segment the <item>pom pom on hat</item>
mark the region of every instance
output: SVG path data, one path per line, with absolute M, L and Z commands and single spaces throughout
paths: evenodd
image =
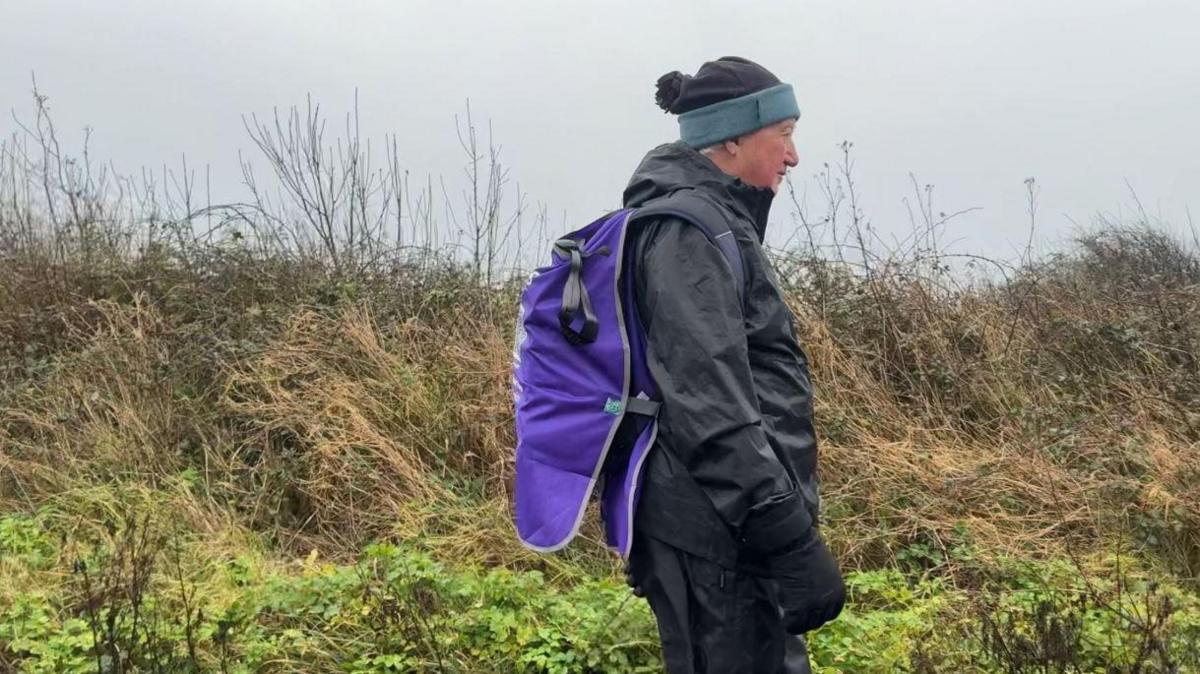
M 657 105 L 665 112 L 674 112 L 672 108 L 680 97 L 683 88 L 687 81 L 691 78 L 677 71 L 673 71 L 662 76 L 657 80 L 655 100 Z

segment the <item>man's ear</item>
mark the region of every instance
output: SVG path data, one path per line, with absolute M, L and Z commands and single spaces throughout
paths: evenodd
M 732 156 L 736 156 L 740 150 L 739 139 L 734 139 L 726 140 L 723 144 L 725 151 Z

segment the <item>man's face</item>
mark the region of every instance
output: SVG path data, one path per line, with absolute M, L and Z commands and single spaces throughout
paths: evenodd
M 787 169 L 798 165 L 798 157 L 792 138 L 796 123 L 795 119 L 787 119 L 758 130 L 739 139 L 738 170 L 737 177 L 748 184 L 778 192 Z

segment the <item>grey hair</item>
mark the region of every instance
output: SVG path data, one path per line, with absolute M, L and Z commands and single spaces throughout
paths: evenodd
M 700 149 L 699 152 L 703 155 L 710 158 L 719 151 L 724 148 L 725 141 L 716 143 Z

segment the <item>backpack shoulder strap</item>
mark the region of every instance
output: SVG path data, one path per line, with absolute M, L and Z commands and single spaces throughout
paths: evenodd
M 727 211 L 693 189 L 685 188 L 651 201 L 646 205 L 637 209 L 630 217 L 629 221 L 665 216 L 673 216 L 684 220 L 699 228 L 721 251 L 735 278 L 739 299 L 744 307 L 746 289 L 749 285 L 741 255 L 730 225 L 730 217 Z

